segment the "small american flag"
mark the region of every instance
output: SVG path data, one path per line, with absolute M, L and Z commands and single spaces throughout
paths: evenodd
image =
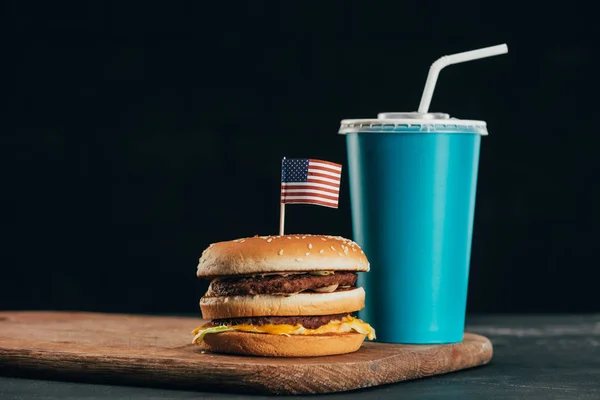
M 334 208 L 338 208 L 339 193 L 342 167 L 340 164 L 314 159 L 290 159 L 284 158 L 282 162 L 282 170 L 281 203 L 295 203 L 314 204 Z

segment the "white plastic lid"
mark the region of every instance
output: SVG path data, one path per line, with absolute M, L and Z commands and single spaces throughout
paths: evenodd
M 447 114 L 441 113 L 393 112 L 379 113 L 377 119 L 346 119 L 341 121 L 340 129 L 338 133 L 343 134 L 361 132 L 396 132 L 451 133 L 476 133 L 482 135 L 488 135 L 487 127 L 485 121 L 471 120 L 463 120 L 452 118 Z

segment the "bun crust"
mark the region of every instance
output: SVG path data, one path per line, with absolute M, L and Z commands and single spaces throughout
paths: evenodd
M 368 272 L 370 267 L 369 261 L 359 246 L 351 240 L 336 236 L 318 235 L 285 235 L 281 236 L 268 236 L 245 238 L 211 244 L 202 254 L 197 269 L 197 276 L 210 279 L 219 276 L 244 275 L 259 273 L 280 272 L 303 272 L 329 270 L 359 271 Z
M 364 307 L 365 299 L 365 291 L 361 286 L 349 290 L 337 291 L 330 293 L 300 293 L 289 296 L 273 295 L 202 297 L 200 301 L 200 306 L 203 318 L 208 320 L 215 319 L 260 316 L 309 316 L 348 313 L 360 310 Z
M 365 339 L 365 335 L 357 333 L 352 333 L 325 335 L 289 335 L 291 336 L 241 332 L 225 332 L 206 335 L 200 347 L 206 350 L 218 353 L 278 357 L 309 357 L 335 355 L 355 352 L 360 348 Z

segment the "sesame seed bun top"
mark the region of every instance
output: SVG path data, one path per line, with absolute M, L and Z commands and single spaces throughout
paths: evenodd
M 331 271 L 369 271 L 369 263 L 363 251 L 354 241 L 337 236 L 301 234 L 302 235 L 258 236 L 215 243 L 210 245 L 202 254 L 197 269 L 197 277 L 212 278 L 219 276 L 244 275 L 263 273 L 286 272 Z

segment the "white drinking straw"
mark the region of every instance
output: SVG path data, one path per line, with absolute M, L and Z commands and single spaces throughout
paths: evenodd
M 428 75 L 420 103 L 418 110 L 419 113 L 426 113 L 428 112 L 432 97 L 438 77 L 440 71 L 446 66 L 483 58 L 504 54 L 508 52 L 508 46 L 505 44 L 484 48 L 450 55 L 444 56 L 435 61 L 431 66 Z

